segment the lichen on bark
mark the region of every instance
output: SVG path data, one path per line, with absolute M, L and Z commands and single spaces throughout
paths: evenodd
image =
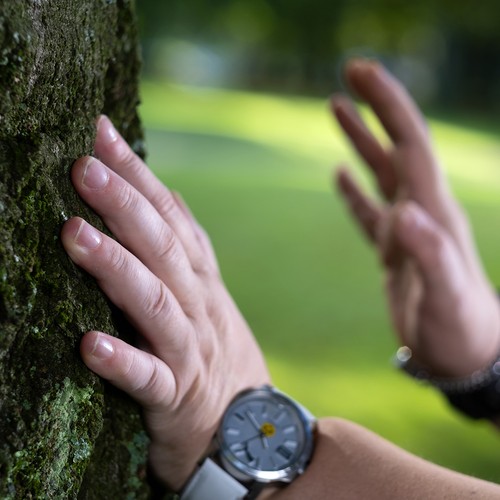
M 132 0 L 0 0 L 0 498 L 146 498 L 149 490 L 145 478 L 145 460 L 147 441 L 137 406 L 118 391 L 104 384 L 83 365 L 78 354 L 79 339 L 89 328 L 127 337 L 131 330 L 99 291 L 95 283 L 69 261 L 59 242 L 60 225 L 70 216 L 81 215 L 97 225 L 101 223 L 77 197 L 70 183 L 69 171 L 76 158 L 92 153 L 96 117 L 103 112 L 109 115 L 137 152 L 143 154 L 142 133 L 137 113 L 139 63 L 134 8 Z

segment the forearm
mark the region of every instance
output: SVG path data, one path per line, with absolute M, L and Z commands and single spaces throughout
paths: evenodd
M 361 498 L 372 499 L 447 499 L 461 498 L 494 499 L 500 498 L 500 486 L 445 469 L 408 453 L 371 432 L 353 423 L 339 419 L 321 419 L 319 423 L 316 450 L 307 471 L 291 484 L 283 489 L 268 493 L 261 497 L 276 500 L 284 499 L 289 500 L 311 498 L 357 499 Z

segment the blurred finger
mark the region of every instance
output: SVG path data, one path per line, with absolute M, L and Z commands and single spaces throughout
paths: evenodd
M 446 222 L 447 203 L 449 198 L 447 185 L 434 155 L 426 124 L 419 110 L 403 86 L 379 64 L 373 61 L 356 60 L 347 65 L 346 71 L 349 81 L 353 88 L 373 109 L 395 144 L 395 148 L 391 153 L 391 163 L 398 185 L 397 199 L 413 199 L 425 208 L 434 217 L 442 223 Z
M 392 207 L 387 207 L 380 219 L 377 228 L 377 232 L 376 237 L 381 259 L 384 264 L 387 268 L 392 268 L 399 271 L 408 259 L 408 256 L 406 251 L 400 244 L 398 240 L 395 236 L 395 228 L 396 216 L 400 202 Z
M 383 210 L 372 200 L 367 196 L 363 192 L 351 175 L 346 169 L 339 169 L 336 175 L 336 182 L 339 190 L 344 200 L 348 206 L 353 217 L 356 221 L 363 232 L 373 244 L 376 242 L 377 234 L 377 227 Z
M 397 186 L 397 177 L 389 156 L 379 142 L 373 135 L 366 126 L 350 99 L 341 95 L 334 95 L 331 100 L 331 108 L 343 130 L 347 135 L 358 152 L 374 172 L 376 178 L 380 189 L 386 199 L 391 200 L 395 197 Z
M 370 105 L 393 141 L 396 145 L 411 144 L 428 145 L 427 127 L 418 109 L 404 87 L 384 69 L 382 65 L 374 61 L 362 60 L 353 60 L 346 66 L 346 76 L 353 90 Z
M 131 322 L 150 344 L 154 352 L 172 366 L 180 362 L 191 339 L 192 326 L 176 299 L 166 285 L 136 258 L 115 241 L 97 230 L 80 218 L 73 218 L 64 224 L 61 237 L 63 244 L 71 259 L 96 279 L 99 285 L 108 298 L 127 315 Z
M 196 266 L 203 257 L 203 253 L 199 247 L 197 239 L 190 224 L 186 224 L 185 216 L 179 208 L 170 191 L 152 172 L 141 159 L 137 156 L 115 128 L 107 116 L 101 115 L 97 122 L 97 133 L 94 147 L 96 155 L 102 162 L 133 186 L 151 203 L 173 230 L 184 247 L 190 261 Z
M 150 354 L 135 348 L 117 338 L 95 331 L 86 334 L 82 339 L 80 345 L 80 351 L 85 364 L 94 372 L 128 394 L 141 405 L 148 409 L 159 409 L 167 407 L 175 399 L 176 387 L 175 378 L 169 367 L 154 356 Z

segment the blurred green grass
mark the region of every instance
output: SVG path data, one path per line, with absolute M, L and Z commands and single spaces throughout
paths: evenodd
M 439 395 L 396 372 L 389 363 L 395 347 L 388 321 L 377 260 L 351 223 L 337 196 L 331 193 L 331 169 L 338 162 L 349 162 L 368 186 L 369 182 L 352 151 L 328 115 L 326 101 L 204 89 L 193 89 L 143 82 L 141 112 L 147 131 L 149 164 L 168 187 L 180 191 L 212 238 L 227 285 L 263 347 L 276 385 L 300 400 L 318 416 L 335 415 L 356 421 L 416 454 L 457 470 L 500 482 L 498 443 L 500 438 L 486 423 L 471 423 L 450 410 Z M 468 211 L 488 273 L 494 283 L 500 283 L 500 238 L 498 210 L 500 206 L 500 131 L 493 126 L 475 128 L 462 119 L 451 122 L 431 120 L 429 125 L 455 192 Z

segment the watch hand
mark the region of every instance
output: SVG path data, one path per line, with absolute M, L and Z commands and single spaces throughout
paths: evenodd
M 262 433 L 258 432 L 260 433 L 258 434 L 246 439 L 246 440 L 236 443 L 234 444 L 240 446 L 241 446 L 242 449 L 246 447 L 248 443 L 249 442 L 253 440 L 262 436 Z
M 261 427 L 256 418 L 250 410 L 247 410 L 245 413 L 248 418 L 254 427 L 261 432 Z
M 245 446 L 243 449 L 246 454 L 247 459 L 250 464 L 254 459 L 253 455 L 251 454 L 249 449 L 248 446 L 248 441 L 245 445 Z
M 268 436 L 265 431 L 264 428 L 265 426 L 269 426 L 269 424 L 265 424 L 261 425 L 258 422 L 256 418 L 251 411 L 247 410 L 246 415 L 250 421 L 254 426 L 254 427 L 260 431 L 261 442 L 264 449 L 268 449 L 269 447 L 269 443 L 267 438 Z

